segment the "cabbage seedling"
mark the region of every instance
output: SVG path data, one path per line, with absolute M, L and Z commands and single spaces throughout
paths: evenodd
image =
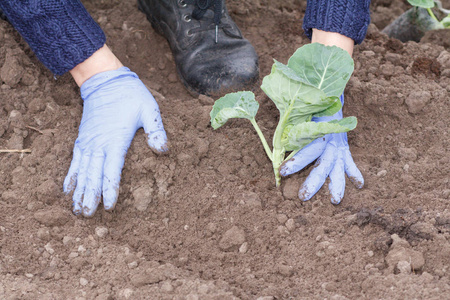
M 446 9 L 443 8 L 441 1 L 435 0 L 407 0 L 409 4 L 413 6 L 426 9 L 432 19 L 436 21 L 436 22 L 433 29 L 448 28 L 450 28 L 450 10 Z M 436 6 L 442 13 L 447 14 L 440 22 L 439 20 L 433 12 L 432 9 Z
M 279 121 L 273 136 L 273 149 L 271 149 L 255 119 L 259 106 L 253 92 L 245 91 L 228 94 L 216 101 L 210 114 L 212 127 L 216 129 L 222 126 L 231 118 L 241 118 L 248 119 L 254 127 L 261 140 L 266 153 L 272 163 L 276 181 L 276 187 L 280 185 L 281 179 L 279 169 L 283 162 L 290 159 L 301 149 L 315 139 L 330 133 L 346 132 L 355 128 L 358 120 L 354 117 L 350 117 L 339 120 L 318 123 L 311 121 L 313 117 L 330 116 L 339 111 L 342 107 L 339 97 L 342 93 L 354 69 L 354 64 L 350 55 L 344 50 L 335 46 L 326 46 L 316 43 L 303 46 L 296 51 L 285 65 L 275 60 L 270 74 L 263 79 L 261 88 L 269 98 L 273 101 L 280 113 Z

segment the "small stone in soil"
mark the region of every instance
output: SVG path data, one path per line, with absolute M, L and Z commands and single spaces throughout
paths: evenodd
M 88 284 L 88 280 L 82 277 L 80 279 L 80 285 L 85 286 Z
M 64 236 L 63 239 L 63 243 L 65 246 L 72 242 L 73 241 L 73 237 L 68 236 Z
M 430 92 L 426 91 L 413 91 L 408 97 L 405 102 L 408 108 L 408 111 L 412 114 L 416 114 L 420 112 L 426 105 L 431 99 L 431 95 Z
M 108 233 L 108 228 L 100 226 L 98 227 L 96 227 L 95 232 L 97 236 L 101 238 L 105 237 Z
M 42 240 L 48 240 L 50 238 L 50 234 L 48 229 L 46 228 L 39 228 L 39 229 L 37 233 L 38 238 Z
M 50 243 L 47 243 L 44 247 L 46 251 L 50 254 L 53 254 L 55 252 L 53 248 L 51 247 Z
M 293 219 L 289 219 L 287 220 L 285 225 L 288 230 L 291 231 L 295 230 L 296 227 L 295 222 Z
M 399 261 L 397 264 L 397 269 L 398 269 L 400 273 L 405 274 L 410 274 L 411 272 L 411 264 L 407 261 Z
M 383 177 L 387 175 L 387 171 L 386 170 L 382 170 L 377 173 L 377 177 Z
M 278 222 L 281 224 L 285 224 L 288 219 L 288 217 L 284 214 L 277 214 L 276 219 L 277 217 Z
M 178 82 L 178 78 L 176 74 L 175 73 L 171 73 L 170 75 L 169 73 L 168 80 L 169 82 L 174 83 Z
M 240 246 L 239 251 L 240 253 L 245 254 L 248 250 L 248 244 L 249 243 L 245 242 Z
M 127 288 L 123 290 L 122 289 L 121 293 L 125 299 L 130 299 L 130 298 L 132 295 L 134 291 L 132 289 L 128 288 Z
M 286 277 L 289 277 L 293 275 L 294 271 L 293 267 L 291 266 L 289 266 L 281 264 L 278 267 L 278 272 L 282 275 Z
M 174 289 L 172 285 L 169 281 L 164 281 L 161 286 L 161 290 L 165 292 L 172 292 Z

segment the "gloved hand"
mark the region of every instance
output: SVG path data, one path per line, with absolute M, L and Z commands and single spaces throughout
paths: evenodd
M 120 179 L 126 153 L 137 130 L 142 127 L 148 136 L 148 144 L 155 151 L 159 153 L 167 151 L 167 137 L 163 125 L 158 105 L 151 94 L 135 73 L 131 72 L 128 68 L 123 67 L 118 70 L 103 72 L 93 76 L 81 85 L 81 96 L 84 101 L 83 115 L 79 129 L 79 134 L 74 146 L 72 162 L 64 182 L 64 192 L 69 193 L 73 191 L 73 211 L 76 215 L 82 213 L 86 218 L 94 215 L 103 194 L 103 203 L 105 210 L 112 210 L 115 206 L 118 196 Z
M 318 158 L 316 165 L 299 190 L 299 198 L 304 201 L 310 200 L 323 185 L 327 177 L 330 176 L 329 190 L 331 194 L 331 202 L 334 204 L 339 204 L 344 196 L 345 186 L 345 172 L 357 188 L 362 188 L 364 184 L 364 180 L 362 175 L 353 160 L 349 148 L 347 138 L 347 133 L 337 133 L 335 134 L 329 134 L 317 139 L 302 149 L 291 159 L 283 164 L 280 168 L 280 175 L 287 176 L 297 172 L 305 167 Z M 332 116 L 313 118 L 312 121 L 319 122 L 324 122 L 342 119 L 342 108 L 339 112 Z M 344 103 L 344 98 L 342 94 L 341 99 L 342 106 Z

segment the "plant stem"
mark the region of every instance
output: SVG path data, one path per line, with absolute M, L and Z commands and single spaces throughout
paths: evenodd
M 439 22 L 439 21 L 431 9 L 432 8 L 427 8 L 427 10 L 429 14 L 432 18 L 433 19 L 438 22 Z
M 290 111 L 289 109 L 281 118 L 277 127 L 274 134 L 273 141 L 273 160 L 272 160 L 274 172 L 276 183 L 276 187 L 279 187 L 281 183 L 281 176 L 279 172 L 279 169 L 285 157 L 285 149 L 282 143 L 282 136 Z
M 273 162 L 273 167 L 276 183 L 276 187 L 279 187 L 281 183 L 281 176 L 279 172 L 279 169 L 283 161 L 285 155 L 285 151 L 284 148 L 274 148 L 273 157 L 274 155 Z
M 250 121 L 254 127 L 262 143 L 267 155 L 272 162 L 273 160 L 273 154 L 262 132 L 260 128 L 256 122 L 255 118 L 251 119 L 250 120 Z

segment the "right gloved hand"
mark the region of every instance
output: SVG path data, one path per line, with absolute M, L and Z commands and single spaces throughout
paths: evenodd
M 324 184 L 327 178 L 330 177 L 329 189 L 331 196 L 331 202 L 334 204 L 339 204 L 344 196 L 345 188 L 345 173 L 357 188 L 362 188 L 364 184 L 364 178 L 360 171 L 354 162 L 350 152 L 347 137 L 347 132 L 339 133 L 329 134 L 317 139 L 302 149 L 291 159 L 283 164 L 280 169 L 280 175 L 285 176 L 298 172 L 317 159 L 316 165 L 302 185 L 298 193 L 300 200 L 305 201 L 310 200 Z M 311 121 L 318 122 L 327 122 L 333 120 L 340 120 L 343 116 L 342 109 L 333 116 L 315 117 Z M 344 96 L 340 97 L 342 105 L 344 104 Z
M 64 192 L 69 193 L 73 191 L 73 212 L 88 217 L 93 216 L 103 196 L 103 205 L 106 210 L 111 210 L 115 207 L 118 196 L 121 173 L 127 151 L 136 132 L 142 126 L 148 136 L 148 145 L 159 154 L 168 150 L 166 133 L 164 129 L 158 105 L 151 94 L 135 73 L 131 72 L 128 68 L 123 67 L 118 70 L 103 72 L 89 78 L 81 87 L 81 96 L 84 101 L 83 115 L 79 129 L 79 134 L 74 146 L 72 162 L 64 182 Z

